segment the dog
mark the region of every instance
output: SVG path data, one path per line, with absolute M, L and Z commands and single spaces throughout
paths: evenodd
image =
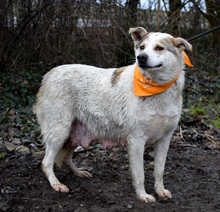
M 35 113 L 41 129 L 43 142 L 45 143 L 45 155 L 42 161 L 42 168 L 53 189 L 60 192 L 68 192 L 69 190 L 64 184 L 60 183 L 54 173 L 54 163 L 68 167 L 78 176 L 88 178 L 93 177 L 89 172 L 78 169 L 72 161 L 72 156 L 75 148 L 79 146 L 86 148 L 97 141 L 103 144 L 106 148 L 110 148 L 114 146 L 127 146 L 133 185 L 138 199 L 147 202 L 156 202 L 155 196 L 146 193 L 144 183 L 144 163 L 143 156 L 146 143 L 154 142 L 154 165 L 155 191 L 159 197 L 168 198 L 172 198 L 172 194 L 164 186 L 163 177 L 166 158 L 171 138 L 174 131 L 180 119 L 182 107 L 182 92 L 184 85 L 184 50 L 192 51 L 192 45 L 182 38 L 178 37 L 174 37 L 169 34 L 157 32 L 149 32 L 140 26 L 136 28 L 130 28 L 129 32 L 134 43 L 135 57 L 135 63 L 126 67 L 105 69 L 92 66 L 78 64 L 62 65 L 54 68 L 47 73 L 44 77 L 33 108 L 33 112 Z

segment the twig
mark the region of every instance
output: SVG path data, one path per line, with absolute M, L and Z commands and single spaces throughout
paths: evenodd
M 202 134 L 205 135 L 207 139 L 211 141 L 211 143 L 215 145 L 216 147 L 220 149 L 220 145 L 215 142 L 213 138 L 214 137 L 210 135 L 205 133 L 206 134 Z
M 191 129 L 198 135 L 200 135 L 206 138 L 210 141 L 212 141 L 210 142 L 216 146 L 216 147 L 220 149 L 220 145 L 218 144 L 214 141 L 214 137 L 213 136 L 206 133 L 199 133 L 193 128 Z
M 181 125 L 180 126 L 180 136 L 183 141 L 186 142 L 184 138 L 183 137 L 183 133 Z
M 9 112 L 11 108 L 9 106 L 3 114 L 3 116 L 7 114 L 8 112 L 8 110 Z

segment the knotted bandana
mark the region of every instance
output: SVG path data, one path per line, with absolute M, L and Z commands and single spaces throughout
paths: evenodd
M 138 66 L 136 66 L 135 69 L 134 76 L 134 80 L 133 84 L 134 92 L 136 96 L 151 96 L 165 91 L 170 87 L 171 87 L 174 82 L 178 79 L 180 72 L 170 81 L 168 83 L 162 84 L 158 84 L 150 79 L 144 76 L 140 71 Z M 184 53 L 184 60 L 185 64 L 191 67 L 193 66 L 189 58 L 185 52 Z
M 187 66 L 192 67 L 193 66 L 188 56 L 185 51 L 183 51 L 184 57 L 184 61 Z

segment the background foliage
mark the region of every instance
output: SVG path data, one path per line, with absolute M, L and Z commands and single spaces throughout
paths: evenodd
M 158 31 L 167 32 L 176 36 L 181 36 L 185 38 L 189 38 L 197 34 L 220 24 L 220 5 L 218 0 L 169 0 L 171 1 L 159 0 L 144 1 L 136 0 L 106 0 L 102 1 L 88 0 L 85 1 L 77 0 L 0 0 L 0 67 L 1 71 L 20 70 L 25 67 L 30 71 L 31 67 L 57 65 L 65 63 L 84 63 L 98 66 L 107 67 L 126 65 L 133 62 L 133 45 L 127 31 L 131 27 L 142 26 L 152 31 Z M 201 53 L 209 59 L 220 55 L 220 29 L 207 36 L 203 41 L 193 41 L 195 52 L 194 54 Z

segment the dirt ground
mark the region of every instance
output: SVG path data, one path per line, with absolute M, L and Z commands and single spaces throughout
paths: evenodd
M 85 167 L 93 174 L 93 178 L 87 179 L 82 179 L 73 175 L 69 170 L 55 168 L 55 172 L 60 181 L 69 187 L 70 192 L 65 194 L 56 192 L 52 189 L 41 170 L 41 157 L 37 157 L 30 154 L 23 154 L 16 152 L 7 153 L 6 157 L 0 159 L 0 211 L 51 211 L 99 212 L 108 211 L 113 212 L 120 211 L 149 211 L 178 212 L 184 211 L 197 212 L 207 211 L 211 212 L 220 211 L 220 151 L 213 142 L 212 138 L 213 134 L 219 141 L 219 131 L 213 131 L 213 129 L 206 129 L 205 134 L 197 134 L 188 130 L 186 136 L 183 130 L 174 134 L 168 155 L 165 171 L 164 179 L 166 188 L 172 192 L 173 196 L 173 200 L 165 200 L 159 199 L 154 192 L 153 185 L 153 170 L 149 163 L 154 160 L 149 153 L 153 151 L 151 146 L 146 148 L 145 158 L 145 184 L 147 192 L 156 196 L 157 202 L 148 204 L 136 200 L 134 190 L 132 185 L 127 152 L 125 148 L 117 148 L 110 150 L 105 150 L 97 146 L 82 152 L 76 153 L 74 159 L 79 167 Z

